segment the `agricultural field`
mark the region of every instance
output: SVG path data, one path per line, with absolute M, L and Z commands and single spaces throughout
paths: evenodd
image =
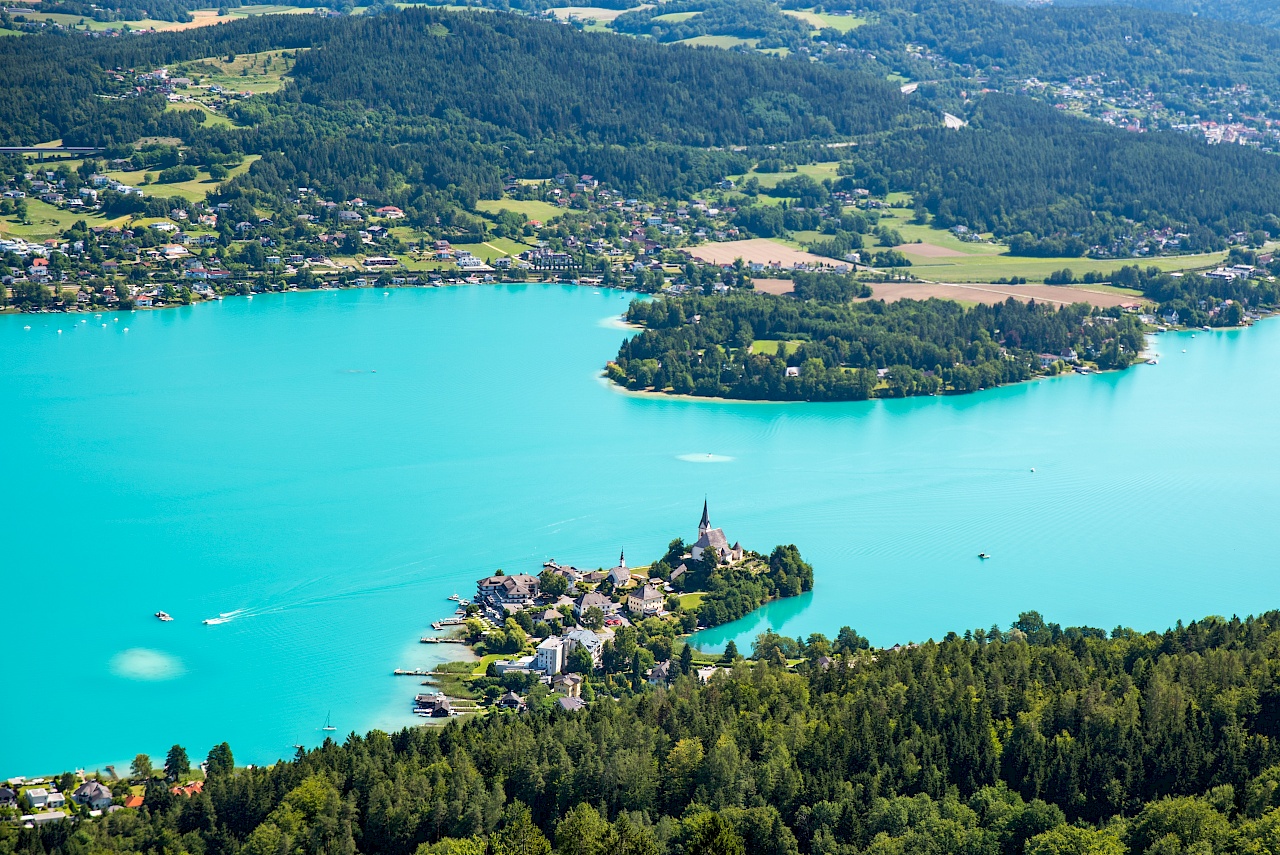
M 837 161 L 800 165 L 794 171 L 778 172 L 759 172 L 754 169 L 744 175 L 728 176 L 739 186 L 749 178 L 755 178 L 761 187 L 768 189 L 775 187 L 778 183 L 800 175 L 806 175 L 819 182 L 827 178 L 834 180 L 838 177 L 837 171 L 839 166 Z M 760 197 L 757 202 L 767 202 L 769 197 Z
M 698 47 L 702 46 L 729 49 L 740 46 L 755 48 L 759 40 L 754 38 L 747 39 L 725 35 L 704 35 L 682 40 L 675 43 Z
M 562 214 L 563 210 L 553 204 L 539 200 L 518 200 L 506 197 L 496 200 L 481 200 L 476 203 L 476 209 L 482 213 L 495 214 L 502 210 L 524 215 L 528 219 L 546 223 L 551 219 Z
M 867 23 L 867 19 L 851 15 L 840 15 L 803 10 L 783 10 L 783 13 L 807 22 L 817 30 L 828 28 L 838 30 L 841 34 Z
M 212 180 L 207 171 L 201 168 L 198 172 L 197 178 L 191 181 L 168 183 L 156 183 L 142 184 L 148 174 L 156 175 L 160 170 L 112 171 L 106 173 L 109 177 L 131 186 L 143 186 L 146 195 L 168 197 L 178 196 L 191 201 L 200 201 L 220 184 Z M 244 174 L 259 157 L 259 155 L 248 155 L 241 164 L 229 170 L 227 180 Z
M 91 226 L 105 226 L 123 223 L 127 218 L 108 219 L 100 215 L 61 209 L 37 199 L 28 199 L 28 212 L 27 223 L 16 222 L 13 216 L 0 217 L 0 234 L 9 237 L 16 237 L 31 241 L 40 241 L 57 237 L 77 221 L 84 220 Z
M 1020 277 L 1039 282 L 1055 271 L 1068 267 L 1078 277 L 1088 272 L 1108 274 L 1126 265 L 1153 266 L 1165 271 L 1196 270 L 1214 267 L 1225 261 L 1226 253 L 1160 257 L 1147 259 L 1034 258 L 1009 255 L 1003 245 L 960 241 L 952 232 L 907 222 L 909 214 L 901 208 L 883 211 L 881 223 L 898 231 L 907 243 L 896 248 L 912 261 L 911 273 L 919 278 L 941 282 L 970 283 L 987 283 L 1001 278 Z
M 788 268 L 797 263 L 833 266 L 842 262 L 803 251 L 774 240 L 764 239 L 751 239 L 738 241 L 712 242 L 689 248 L 690 254 L 695 258 L 710 264 L 731 264 L 738 258 L 749 264 L 754 262 L 769 265 L 778 265 Z

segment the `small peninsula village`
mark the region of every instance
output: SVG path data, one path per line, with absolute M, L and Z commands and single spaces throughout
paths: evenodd
M 731 667 L 739 656 L 732 641 L 723 655 L 705 656 L 681 639 L 689 633 L 735 620 L 773 599 L 798 595 L 813 588 L 813 572 L 794 545 L 779 545 L 768 556 L 748 550 L 711 524 L 705 500 L 694 543 L 673 539 L 664 556 L 645 567 L 629 567 L 623 551 L 614 567 L 585 570 L 548 559 L 538 575 L 497 573 L 478 580 L 473 601 L 454 596 L 459 608 L 453 617 L 432 624 L 438 634 L 421 638 L 423 644 L 462 644 L 475 653 L 475 661 L 446 662 L 432 670 L 396 670 L 398 676 L 428 676 L 413 701 L 413 711 L 426 720 L 494 710 L 560 709 L 575 712 L 602 693 L 611 696 L 642 691 L 646 685 L 664 685 L 687 673 L 706 683 L 718 669 Z

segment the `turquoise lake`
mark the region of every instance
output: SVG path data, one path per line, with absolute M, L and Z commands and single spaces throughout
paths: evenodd
M 0 777 L 126 762 L 140 750 L 159 755 L 178 741 L 196 758 L 226 738 L 239 762 L 269 762 L 321 741 L 328 714 L 339 733 L 407 725 L 418 679 L 390 676 L 394 668 L 430 665 L 437 648 L 416 642 L 431 621 L 451 614 L 450 593 L 472 594 L 474 579 L 495 569 L 536 572 L 549 556 L 581 566 L 611 566 L 622 548 L 633 565 L 656 558 L 673 536 L 693 537 L 705 494 L 713 523 L 751 549 L 794 541 L 815 568 L 815 590 L 695 639 L 713 649 L 734 637 L 741 648 L 768 625 L 793 636 L 851 625 L 881 645 L 1010 622 L 1025 608 L 1062 623 L 1156 629 L 1209 614 L 1254 613 L 1280 605 L 1274 532 L 1280 504 L 1280 322 L 1266 321 L 1249 330 L 1161 336 L 1160 364 L 1097 377 L 1066 376 L 967 396 L 853 404 L 737 404 L 638 397 L 611 389 L 598 374 L 626 332 L 616 324 L 628 295 L 554 286 L 289 293 L 142 314 L 0 316 L 0 563 L 5 568 L 0 620 L 10 653 L 1 695 Z M 162 608 L 176 618 L 164 625 L 151 616 Z

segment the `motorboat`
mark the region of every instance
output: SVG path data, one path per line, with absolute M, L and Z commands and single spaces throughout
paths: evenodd
M 983 560 L 987 560 L 991 557 L 988 553 L 983 552 L 978 555 L 979 559 Z
M 173 620 L 171 615 L 164 611 L 158 611 L 153 615 L 158 619 L 163 622 L 169 622 Z

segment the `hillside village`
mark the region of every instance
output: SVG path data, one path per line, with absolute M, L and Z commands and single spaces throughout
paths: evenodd
M 548 559 L 539 575 L 498 573 L 478 580 L 475 600 L 461 604 L 458 616 L 438 625 L 455 627 L 482 657 L 469 682 L 455 679 L 447 683 L 450 692 L 465 692 L 497 709 L 524 710 L 532 702 L 554 703 L 567 710 L 579 709 L 598 691 L 610 693 L 666 683 L 687 672 L 706 680 L 716 669 L 703 657 L 698 669 L 692 647 L 679 641 L 684 634 L 737 619 L 775 597 L 797 595 L 812 588 L 812 568 L 801 560 L 795 546 L 778 546 L 769 557 L 746 550 L 713 525 L 705 501 L 694 542 L 688 545 L 679 537 L 671 542 L 666 555 L 646 567 L 629 567 L 623 551 L 614 567 L 585 570 Z M 414 712 L 427 719 L 457 714 L 458 701 L 437 684 L 437 691 L 419 693 L 414 699 Z

